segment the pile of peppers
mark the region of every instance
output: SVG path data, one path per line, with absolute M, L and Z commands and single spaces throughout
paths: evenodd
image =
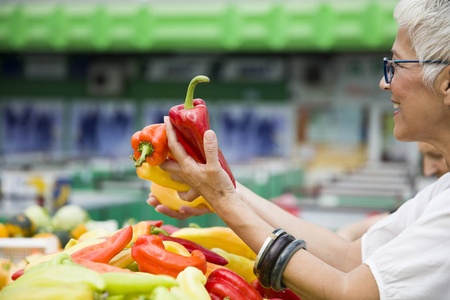
M 0 291 L 0 300 L 11 299 L 69 299 L 78 300 L 92 299 L 123 300 L 127 299 L 166 300 L 206 300 L 227 299 L 232 300 L 293 299 L 300 299 L 292 293 L 275 294 L 274 291 L 262 288 L 255 277 L 250 276 L 253 268 L 254 261 L 245 244 L 227 227 L 196 228 L 192 227 L 179 228 L 171 225 L 164 225 L 160 219 L 155 221 L 142 221 L 125 227 L 105 236 L 104 232 L 91 231 L 83 235 L 77 240 L 71 240 L 62 252 L 46 255 L 32 260 L 25 269 L 14 276 L 15 281 Z
M 168 148 L 167 138 L 164 123 L 150 124 L 132 135 L 131 142 L 134 153 L 131 157 L 135 162 L 137 176 L 152 182 L 151 191 L 162 203 L 176 210 L 182 205 L 194 206 L 205 205 L 212 209 L 201 196 L 193 202 L 183 201 L 178 195 L 177 191 L 184 192 L 189 190 L 189 186 L 175 181 L 171 179 L 170 174 L 157 167 L 168 158 L 175 160 Z M 194 91 L 196 85 L 201 82 L 210 82 L 209 78 L 203 75 L 200 75 L 193 78 L 189 84 L 185 100 L 183 104 L 173 106 L 169 112 L 169 119 L 176 132 L 178 140 L 183 146 L 187 153 L 196 161 L 205 165 L 206 161 L 203 142 L 203 136 L 206 131 L 210 129 L 209 112 L 203 99 L 193 99 Z M 222 167 L 228 174 L 234 185 L 236 185 L 234 177 L 228 164 L 227 163 L 223 154 L 219 148 L 219 161 Z M 176 191 L 171 193 L 170 189 Z

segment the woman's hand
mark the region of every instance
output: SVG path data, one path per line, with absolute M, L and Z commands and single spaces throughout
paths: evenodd
M 170 217 L 182 220 L 194 216 L 198 216 L 202 215 L 213 212 L 210 209 L 204 206 L 194 207 L 186 206 L 184 205 L 180 207 L 178 211 L 173 210 L 166 206 L 161 204 L 157 198 L 150 192 L 147 202 L 151 206 L 155 207 L 155 211 L 161 213 Z
M 194 159 L 187 154 L 183 146 L 178 142 L 176 133 L 168 117 L 165 117 L 166 134 L 167 134 L 169 148 L 177 161 L 167 160 L 159 166 L 171 174 L 173 179 L 187 184 L 192 187 L 188 192 L 180 193 L 180 197 L 184 200 L 188 201 L 192 201 L 200 195 L 204 197 L 213 208 L 220 203 L 220 199 L 231 193 L 237 193 L 227 173 L 221 166 L 218 157 L 218 143 L 215 133 L 211 130 L 206 131 L 204 135 L 204 148 L 206 160 L 206 164 L 197 163 Z M 186 211 L 190 211 L 188 208 Z

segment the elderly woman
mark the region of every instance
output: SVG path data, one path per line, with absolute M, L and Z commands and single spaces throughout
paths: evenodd
M 362 239 L 352 242 L 345 241 L 334 232 L 299 219 L 258 196 L 239 184 L 236 189 L 218 161 L 218 143 L 214 131 L 207 131 L 204 136 L 204 146 L 207 158 L 207 164 L 199 164 L 189 157 L 179 143 L 173 128 L 167 118 L 165 122 L 170 148 L 179 164 L 173 161 L 164 162 L 162 167 L 193 188 L 181 196 L 188 201 L 200 193 L 215 210 L 220 218 L 242 238 L 258 255 L 254 270 L 262 284 L 280 290 L 286 286 L 304 299 L 450 299 L 450 175 L 446 174 L 403 205 L 394 213 L 372 226 Z M 429 143 L 438 149 L 446 160 L 450 162 L 450 0 L 401 0 L 393 13 L 399 24 L 397 37 L 392 48 L 393 59 L 384 59 L 385 76 L 381 79 L 380 88 L 390 92 L 394 108 L 393 118 L 395 122 L 394 135 L 399 141 L 420 141 Z M 204 208 L 181 207 L 180 212 L 171 210 L 161 204 L 151 194 L 148 202 L 160 212 L 176 218 L 184 218 L 209 212 Z

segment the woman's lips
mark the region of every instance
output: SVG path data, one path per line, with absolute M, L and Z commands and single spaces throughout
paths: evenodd
M 395 111 L 394 112 L 394 116 L 400 112 L 401 108 L 401 104 L 392 100 L 391 100 L 393 103 Z

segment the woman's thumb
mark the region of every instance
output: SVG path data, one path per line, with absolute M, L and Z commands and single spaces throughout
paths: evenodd
M 218 145 L 215 133 L 211 130 L 207 130 L 204 135 L 204 147 L 205 155 L 207 163 L 219 162 L 218 161 Z

